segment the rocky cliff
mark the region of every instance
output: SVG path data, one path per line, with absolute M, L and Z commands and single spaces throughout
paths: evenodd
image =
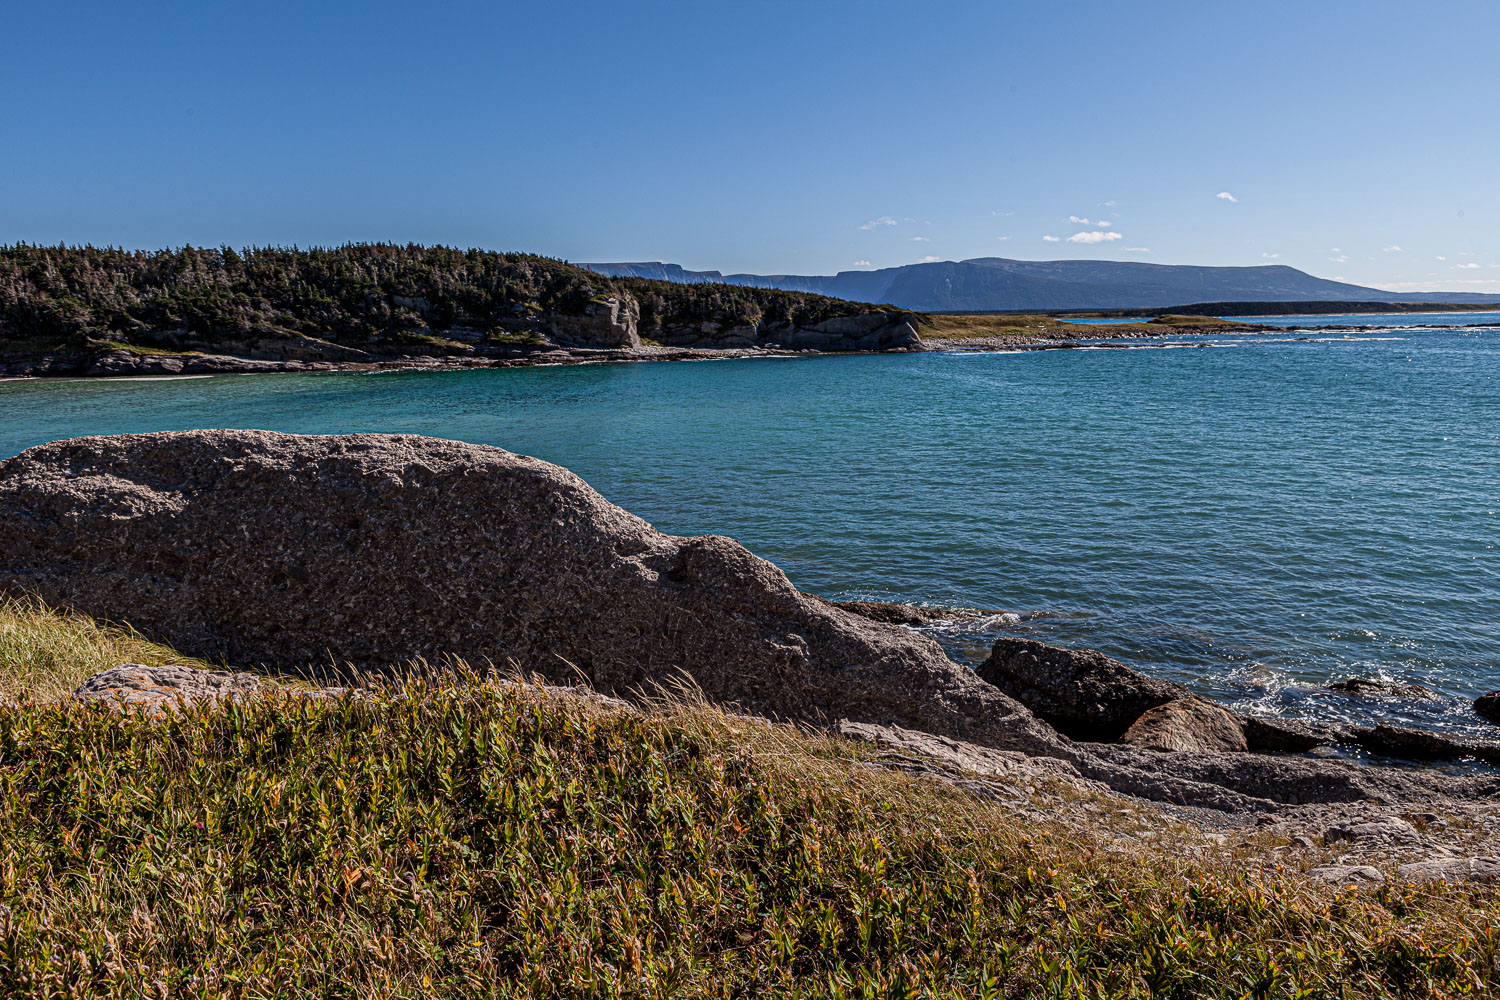
M 914 314 L 895 312 L 872 312 L 864 315 L 833 318 L 806 324 L 763 322 L 736 324 L 708 321 L 694 325 L 665 328 L 653 335 L 666 345 L 715 348 L 756 347 L 833 352 L 911 350 L 922 347 Z

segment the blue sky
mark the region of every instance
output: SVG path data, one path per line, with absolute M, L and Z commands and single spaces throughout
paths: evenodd
M 158 246 L 398 240 L 535 251 L 574 260 L 666 260 L 708 270 L 807 273 L 981 256 L 1132 259 L 1165 263 L 1278 264 L 1393 289 L 1500 290 L 1500 76 L 1495 73 L 1500 6 L 1495 0 L 1214 3 L 1141 2 L 929 3 L 9 3 L 0 36 L 6 151 L 0 158 L 0 240 Z

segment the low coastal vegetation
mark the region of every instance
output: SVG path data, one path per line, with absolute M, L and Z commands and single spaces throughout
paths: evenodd
M 1165 314 L 1144 322 L 1133 322 L 1086 324 L 1069 321 L 1069 317 L 1049 314 L 975 313 L 953 313 L 928 316 L 922 328 L 923 339 L 935 341 L 989 340 L 993 339 L 1032 342 L 1039 340 L 1067 340 L 1130 337 L 1158 337 L 1175 333 L 1218 332 L 1234 330 L 1255 331 L 1263 328 L 1254 325 L 1221 320 L 1210 316 Z
M 488 683 L 465 671 L 411 674 L 358 698 L 307 700 L 276 692 L 241 702 L 123 715 L 57 698 L 58 686 L 117 657 L 181 659 L 128 633 L 21 601 L 5 605 L 0 670 L 14 704 L 0 707 L 0 824 L 7 848 L 0 866 L 0 992 L 11 996 L 990 997 L 1401 997 L 1482 995 L 1500 986 L 1500 900 L 1491 886 L 1330 890 L 1228 847 L 1190 855 L 1149 847 L 1111 851 L 1078 825 L 1024 821 L 1005 806 L 942 783 L 877 768 L 870 748 L 675 700 L 643 715 L 516 684 Z M 56 647 L 45 670 L 34 665 L 49 636 Z
M 511 346 L 535 344 L 557 317 L 580 317 L 612 299 L 635 303 L 641 333 L 710 321 L 731 327 L 758 322 L 804 324 L 879 311 L 882 307 L 772 289 L 605 277 L 559 260 L 528 254 L 414 245 L 354 244 L 333 248 L 193 248 L 153 251 L 18 244 L 0 247 L 0 356 L 23 357 L 49 352 L 89 353 L 104 350 L 233 351 L 253 342 L 310 338 L 369 352 L 453 353 L 475 343 Z

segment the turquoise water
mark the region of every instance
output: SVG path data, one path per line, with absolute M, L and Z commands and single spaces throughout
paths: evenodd
M 1008 611 L 972 625 L 935 630 L 956 656 L 977 661 L 995 632 L 1024 632 L 1058 644 L 1096 646 L 1143 669 L 1253 709 L 1324 718 L 1382 715 L 1438 726 L 1481 728 L 1466 702 L 1500 680 L 1500 328 L 1363 335 L 1300 333 L 1180 340 L 1180 346 L 607 365 L 458 372 L 298 375 L 0 384 L 0 456 L 46 440 L 84 434 L 216 426 L 261 427 L 304 432 L 405 431 L 493 444 L 570 466 L 612 500 L 674 533 L 727 533 L 784 568 L 800 587 L 827 596 L 890 599 Z M 1359 702 L 1317 692 L 1322 683 L 1354 675 L 1412 679 L 1442 692 L 1440 703 Z

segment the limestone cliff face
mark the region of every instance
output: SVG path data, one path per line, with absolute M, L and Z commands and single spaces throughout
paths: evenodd
M 642 346 L 638 332 L 639 306 L 635 299 L 628 296 L 587 303 L 581 315 L 548 315 L 545 322 L 552 340 L 560 346 L 596 348 L 634 348 Z
M 914 350 L 922 345 L 916 329 L 916 318 L 908 313 L 872 312 L 861 315 L 835 318 L 807 325 L 781 323 L 732 326 L 711 322 L 663 330 L 651 335 L 666 345 L 716 348 L 761 347 L 834 352 Z

